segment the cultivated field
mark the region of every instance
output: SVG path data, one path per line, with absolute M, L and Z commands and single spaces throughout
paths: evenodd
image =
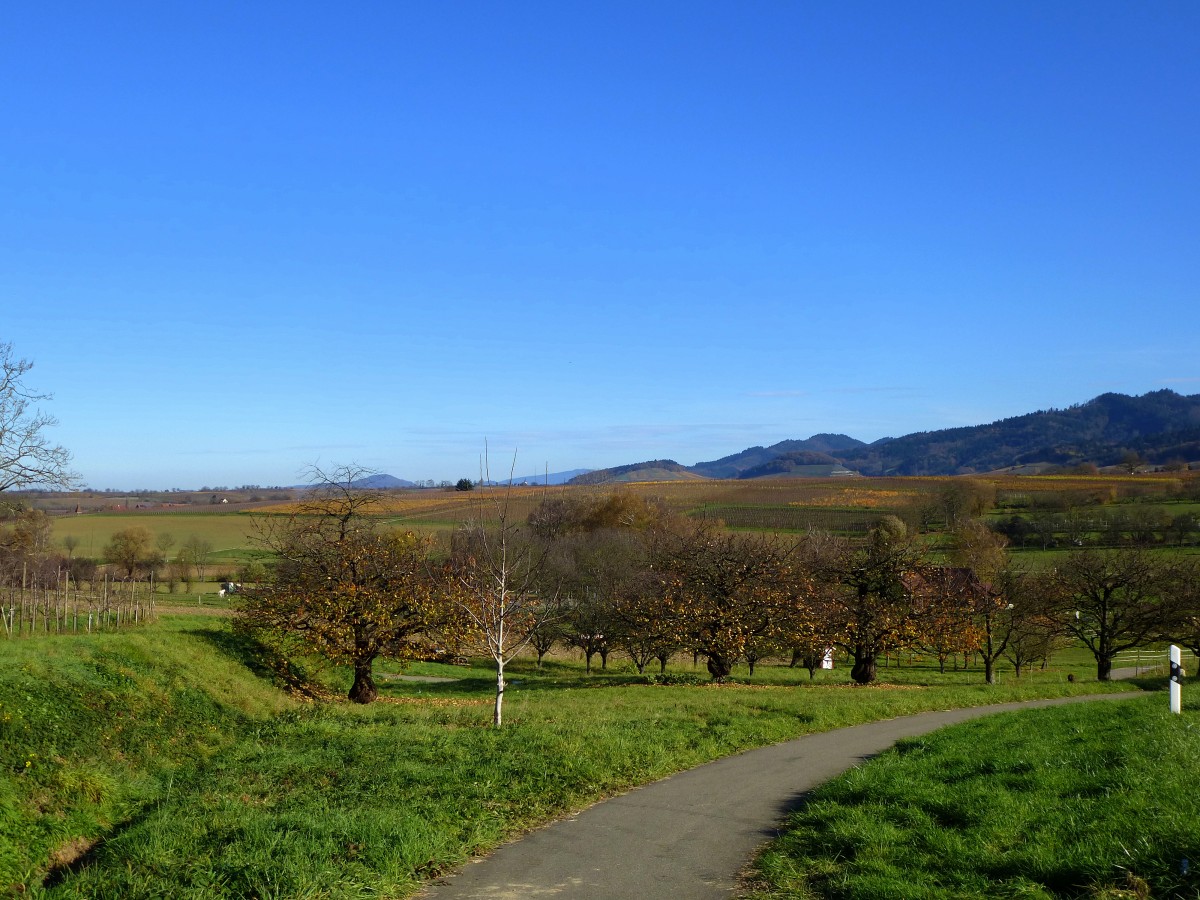
M 398 527 L 429 531 L 450 531 L 463 522 L 493 512 L 496 504 L 506 504 L 512 520 L 522 520 L 546 498 L 625 492 L 660 501 L 672 509 L 692 516 L 718 519 L 734 530 L 799 531 L 815 528 L 849 532 L 863 532 L 882 515 L 892 514 L 935 530 L 944 522 L 946 505 L 957 494 L 976 507 L 977 513 L 993 516 L 1037 510 L 1059 511 L 1074 508 L 1135 508 L 1142 512 L 1200 512 L 1200 473 L 1164 475 L 1021 476 L 819 479 L 771 479 L 642 483 L 593 487 L 537 487 L 489 488 L 467 492 L 436 490 L 405 490 L 385 492 L 377 514 Z M 169 533 L 179 542 L 194 534 L 210 541 L 219 553 L 231 555 L 254 547 L 254 517 L 290 513 L 298 508 L 291 501 L 238 504 L 232 509 L 203 505 L 181 510 L 153 508 L 54 516 L 55 539 L 71 534 L 81 541 L 78 552 L 97 558 L 114 531 L 140 523 L 156 534 Z

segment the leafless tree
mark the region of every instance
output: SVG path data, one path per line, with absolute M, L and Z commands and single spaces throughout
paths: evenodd
M 14 357 L 11 343 L 0 343 L 0 491 L 30 487 L 67 488 L 76 484 L 77 476 L 68 468 L 72 456 L 66 449 L 51 442 L 45 434 L 45 430 L 57 424 L 56 419 L 33 406 L 40 401 L 51 399 L 51 395 L 37 393 L 24 383 L 24 376 L 33 366 L 32 362 Z
M 556 584 L 545 576 L 549 544 L 515 519 L 510 509 L 511 477 L 507 488 L 490 489 L 485 457 L 474 520 L 463 525 L 453 537 L 452 556 L 458 583 L 457 604 L 470 623 L 479 643 L 495 664 L 496 684 L 493 723 L 496 728 L 502 727 L 506 667 L 559 613 L 559 594 Z

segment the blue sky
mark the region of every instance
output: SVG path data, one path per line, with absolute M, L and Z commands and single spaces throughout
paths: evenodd
M 0 18 L 0 335 L 35 365 L 28 382 L 54 395 L 55 433 L 89 486 L 122 489 L 296 483 L 308 466 L 353 463 L 409 479 L 476 477 L 486 440 L 494 470 L 553 471 L 671 457 L 687 465 L 759 445 L 831 430 L 864 440 L 980 422 L 1084 401 L 1102 392 L 1200 391 L 1200 5 L 1193 2 L 865 2 L 347 3 L 48 3 L 10 5 Z

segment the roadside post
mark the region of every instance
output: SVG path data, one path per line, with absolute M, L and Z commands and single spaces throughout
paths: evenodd
M 1169 686 L 1170 692 L 1170 709 L 1172 713 L 1181 714 L 1181 689 L 1183 673 L 1181 667 L 1180 647 L 1171 644 L 1170 649 L 1170 682 Z

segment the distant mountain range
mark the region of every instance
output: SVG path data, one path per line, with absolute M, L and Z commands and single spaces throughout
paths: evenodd
M 417 483 L 387 474 L 372 474 L 352 481 L 349 486 L 361 490 L 381 490 L 432 486 L 432 482 Z M 512 479 L 512 484 L 537 484 L 562 485 L 592 470 L 579 468 L 568 471 L 516 477 Z M 508 484 L 507 479 L 503 481 L 494 481 L 490 484 Z
M 574 478 L 585 475 L 593 470 L 583 468 L 563 472 L 549 473 L 541 473 L 516 477 L 512 479 L 513 484 L 547 485 L 559 485 L 568 483 Z M 507 479 L 497 483 L 507 484 Z
M 1108 393 L 1067 409 L 1039 411 L 983 425 L 914 433 L 898 438 L 884 438 L 869 444 L 841 434 L 817 434 L 805 440 L 786 440 L 769 447 L 756 446 L 717 460 L 684 466 L 672 460 L 657 460 L 589 472 L 568 483 L 590 484 L 706 478 L 821 477 L 970 474 L 1017 468 L 1029 470 L 1090 463 L 1100 467 L 1119 464 L 1135 455 L 1148 464 L 1164 464 L 1175 461 L 1200 461 L 1200 395 L 1185 396 L 1166 389 L 1138 396 Z
M 414 482 L 398 478 L 388 474 L 372 474 L 350 482 L 351 487 L 362 490 L 378 490 L 415 487 Z

